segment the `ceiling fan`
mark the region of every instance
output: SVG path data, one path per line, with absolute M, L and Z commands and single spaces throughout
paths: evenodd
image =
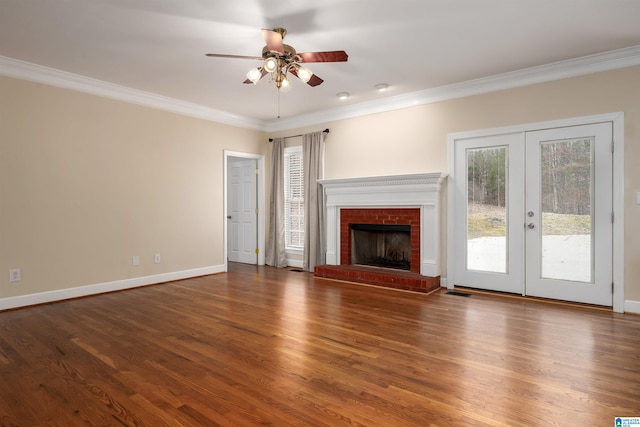
M 227 58 L 250 59 L 263 61 L 262 66 L 254 68 L 247 73 L 247 79 L 242 83 L 249 84 L 257 84 L 265 75 L 270 74 L 278 89 L 289 87 L 290 83 L 288 74 L 295 76 L 312 87 L 320 85 L 323 80 L 301 64 L 315 62 L 344 62 L 348 60 L 348 54 L 344 51 L 333 51 L 297 53 L 294 48 L 282 43 L 287 31 L 283 28 L 276 28 L 272 30 L 263 29 L 262 33 L 266 44 L 263 49 L 261 57 L 236 55 L 218 54 L 209 53 L 205 56 Z

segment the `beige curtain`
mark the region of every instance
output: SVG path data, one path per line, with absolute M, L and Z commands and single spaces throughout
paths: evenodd
M 305 224 L 303 266 L 304 270 L 313 272 L 316 265 L 325 264 L 324 237 L 324 200 L 322 186 L 316 181 L 323 178 L 323 151 L 324 135 L 322 131 L 303 135 L 304 192 L 305 212 Z
M 284 214 L 284 142 L 283 138 L 275 138 L 272 143 L 271 193 L 270 197 L 269 228 L 265 258 L 266 264 L 279 268 L 286 267 L 285 237 Z

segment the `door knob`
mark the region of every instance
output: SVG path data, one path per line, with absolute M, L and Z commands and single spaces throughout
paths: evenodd
M 229 215 L 228 214 L 227 219 L 232 219 L 232 217 L 233 216 Z
M 526 226 L 530 229 L 534 229 L 535 227 L 536 226 L 532 223 L 530 223 Z

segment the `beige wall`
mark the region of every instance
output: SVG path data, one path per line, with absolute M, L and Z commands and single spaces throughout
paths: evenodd
M 223 149 L 269 155 L 270 147 L 264 134 L 15 79 L 0 77 L 0 298 L 223 264 Z M 271 137 L 289 135 L 330 128 L 326 149 L 326 178 L 434 172 L 447 172 L 447 137 L 449 133 L 623 111 L 625 115 L 625 299 L 640 301 L 640 242 L 640 206 L 635 204 L 635 193 L 640 190 L 640 101 L 640 66 L 509 90 L 275 133 Z M 21 267 L 23 279 L 19 284 L 8 284 L 8 269 Z M 141 266 L 131 267 L 132 255 L 140 255 Z M 153 264 L 153 253 L 162 254 L 162 264 Z
M 238 128 L 25 81 L 0 77 L 0 298 L 22 295 L 199 268 L 223 265 L 223 149 L 259 153 L 266 137 L 262 132 Z M 22 268 L 22 281 L 16 284 L 7 282 L 9 268 Z M 133 267 L 131 258 L 139 255 L 141 266 Z M 153 264 L 154 253 L 161 253 L 161 264 Z
M 326 141 L 326 178 L 334 178 L 448 171 L 447 148 L 447 134 L 452 133 L 623 111 L 625 117 L 625 299 L 640 301 L 640 224 L 640 206 L 635 204 L 635 194 L 640 188 L 640 67 L 629 68 L 459 99 L 395 111 L 333 122 L 311 127 L 279 132 L 273 136 L 302 133 L 329 127 L 331 131 Z

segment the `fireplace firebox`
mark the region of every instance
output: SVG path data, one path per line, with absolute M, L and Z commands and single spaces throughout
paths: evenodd
M 398 224 L 350 224 L 351 234 L 351 264 L 356 265 L 362 265 L 403 270 L 410 270 L 411 252 L 411 226 Z
M 382 257 L 380 247 L 389 248 L 389 240 L 393 240 L 392 257 L 395 261 L 402 260 L 404 251 L 404 257 L 408 262 L 408 268 L 400 268 L 420 274 L 420 208 L 345 208 L 340 211 L 341 222 L 340 227 L 341 265 L 350 265 L 354 264 L 365 265 L 357 255 L 358 262 L 354 262 L 353 250 L 355 246 L 353 242 L 355 231 L 364 231 L 376 235 L 374 244 L 374 237 L 369 236 L 368 246 L 371 251 L 375 250 L 373 257 Z M 398 249 L 397 244 L 400 239 L 409 239 L 408 246 L 403 245 L 402 249 Z M 383 267 L 401 269 L 396 266 L 387 265 Z M 354 226 L 361 230 L 353 230 Z M 386 247 L 383 241 L 387 240 Z M 382 242 L 379 247 L 378 241 Z M 382 236 L 377 234 L 382 232 Z M 397 235 L 391 238 L 393 234 Z

